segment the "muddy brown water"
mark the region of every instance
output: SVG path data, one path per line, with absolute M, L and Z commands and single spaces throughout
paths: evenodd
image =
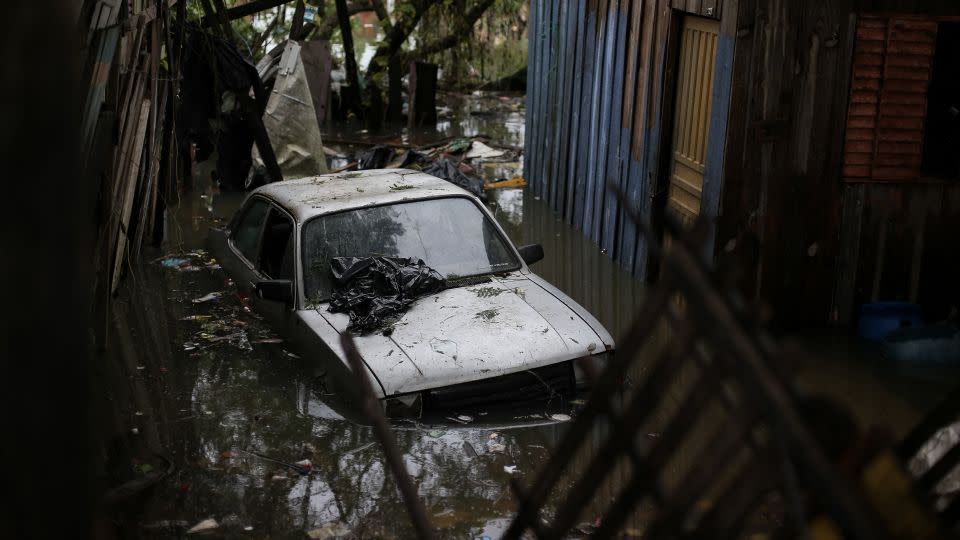
M 140 500 L 127 526 L 140 537 L 181 537 L 187 528 L 209 517 L 219 522 L 215 535 L 258 538 L 302 538 L 307 531 L 350 533 L 357 537 L 409 538 L 413 534 L 401 499 L 370 428 L 350 420 L 352 408 L 327 390 L 315 367 L 286 347 L 267 325 L 242 307 L 224 273 L 201 251 L 208 228 L 231 216 L 242 200 L 241 194 L 216 193 L 201 180 L 210 176 L 201 163 L 196 172 L 198 189 L 169 211 L 163 248 L 144 255 L 145 262 L 129 270 L 123 292 L 116 301 L 110 358 L 121 370 L 107 390 L 114 420 L 111 448 L 129 448 L 108 464 L 115 477 L 132 477 L 173 464 L 173 473 Z M 565 424 L 551 420 L 552 410 L 523 410 L 513 414 L 428 425 L 399 424 L 394 434 L 432 523 L 442 538 L 496 538 L 504 529 L 517 505 L 507 483 L 514 474 L 530 481 L 564 432 Z M 645 286 L 627 274 L 583 236 L 561 221 L 547 206 L 521 189 L 501 189 L 490 193 L 490 208 L 516 244 L 543 243 L 547 257 L 532 268 L 590 310 L 617 336 L 622 332 L 644 299 Z M 846 338 L 807 336 L 799 340 L 817 351 L 801 367 L 800 384 L 843 401 L 863 423 L 885 425 L 902 435 L 942 393 L 942 385 L 891 374 L 876 363 L 873 355 Z M 462 115 L 483 101 L 460 101 L 461 120 L 432 136 L 486 133 L 522 147 L 522 113 L 509 104 L 494 115 Z M 597 508 L 616 494 L 609 485 L 578 520 L 590 524 L 598 518 Z M 483 168 L 489 178 L 511 177 L 521 163 L 511 161 Z M 157 258 L 182 253 L 187 268 L 167 268 Z M 283 464 L 309 459 L 311 471 L 304 475 Z M 643 529 L 643 514 L 634 519 L 630 531 Z M 224 293 L 218 298 L 201 301 L 211 293 Z M 431 133 L 414 133 L 421 141 Z

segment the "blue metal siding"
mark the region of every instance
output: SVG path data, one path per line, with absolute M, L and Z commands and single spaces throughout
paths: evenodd
M 661 115 L 664 101 L 674 96 L 664 96 L 667 30 L 675 13 L 672 0 L 531 0 L 528 102 L 525 173 L 533 194 L 547 201 L 565 219 L 640 278 L 646 275 L 647 249 L 607 185 L 615 185 L 625 192 L 631 204 L 648 217 L 651 211 L 651 194 L 658 172 L 660 134 L 663 129 Z M 733 38 L 725 36 L 719 46 L 711 129 L 710 158 L 704 184 L 703 215 L 713 218 L 718 214 L 722 179 L 724 135 L 729 110 Z

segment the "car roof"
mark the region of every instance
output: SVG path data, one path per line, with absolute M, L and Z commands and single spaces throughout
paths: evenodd
M 253 191 L 251 195 L 259 194 L 271 199 L 292 214 L 298 222 L 303 222 L 315 216 L 361 207 L 393 203 L 408 200 L 414 200 L 447 196 L 463 196 L 474 197 L 471 193 L 445 180 L 417 171 L 405 169 L 377 169 L 300 178 L 267 184 Z

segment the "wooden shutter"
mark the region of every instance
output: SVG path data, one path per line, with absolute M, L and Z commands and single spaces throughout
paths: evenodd
M 923 147 L 923 138 L 927 108 L 927 96 L 936 44 L 937 22 L 931 19 L 863 16 L 858 20 L 850 102 L 848 110 L 843 175 L 847 180 L 906 180 L 920 178 Z

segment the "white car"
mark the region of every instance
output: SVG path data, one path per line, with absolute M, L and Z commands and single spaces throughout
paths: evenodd
M 539 244 L 516 249 L 487 209 L 468 192 L 444 180 L 417 171 L 390 169 L 319 176 L 273 183 L 251 192 L 227 228 L 210 231 L 210 248 L 255 310 L 269 320 L 301 356 L 317 363 L 339 389 L 350 391 L 351 374 L 339 340 L 350 322 L 346 314 L 328 312 L 332 283 L 330 262 L 333 257 L 385 256 L 419 258 L 446 278 L 450 287 L 415 301 L 386 331 L 354 336 L 372 383 L 390 414 L 418 414 L 427 410 L 465 410 L 572 394 L 582 380 L 573 360 L 605 361 L 615 348 L 610 334 L 589 312 L 527 268 L 544 256 Z

